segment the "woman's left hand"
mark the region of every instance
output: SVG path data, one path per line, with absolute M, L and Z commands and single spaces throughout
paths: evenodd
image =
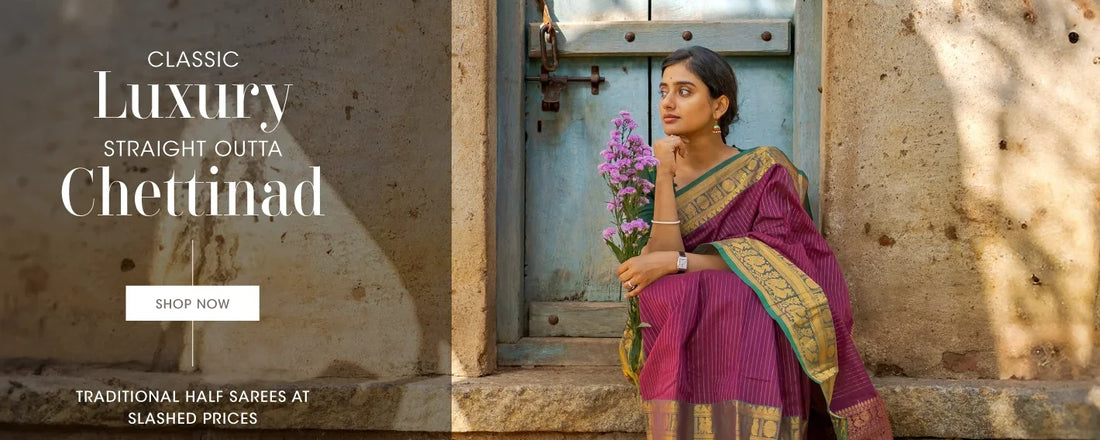
M 675 267 L 678 253 L 669 251 L 658 251 L 634 257 L 629 259 L 618 267 L 617 273 L 624 288 L 629 291 L 623 296 L 628 298 L 638 295 L 643 289 L 654 282 L 662 276 L 676 272 Z

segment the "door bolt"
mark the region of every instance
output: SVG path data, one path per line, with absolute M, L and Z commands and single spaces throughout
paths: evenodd
M 548 319 L 549 324 L 552 325 L 556 325 L 559 321 L 559 319 L 557 315 L 550 315 Z
M 770 41 L 772 38 L 772 34 L 768 31 L 766 31 L 761 34 L 762 41 Z
M 627 42 L 633 42 L 635 39 L 635 33 L 633 32 L 626 32 L 625 36 L 624 37 Z
M 688 41 L 692 40 L 693 36 L 692 32 L 690 31 L 684 31 L 682 34 L 682 39 L 686 41 Z

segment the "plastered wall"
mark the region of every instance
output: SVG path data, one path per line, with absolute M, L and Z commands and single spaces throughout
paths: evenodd
M 1094 0 L 1013 2 L 882 0 L 878 1 L 829 1 L 825 4 L 823 152 L 823 231 L 837 253 L 852 290 L 856 340 L 865 360 L 878 375 L 949 378 L 1084 379 L 1100 373 L 1100 304 L 1097 300 L 1100 271 L 1100 93 L 1100 6 Z

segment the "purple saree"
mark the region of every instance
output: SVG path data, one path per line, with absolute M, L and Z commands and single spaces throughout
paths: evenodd
M 842 439 L 892 439 L 885 407 L 872 386 L 851 338 L 852 320 L 847 289 L 836 260 L 801 202 L 805 196 L 806 180 L 779 150 L 768 146 L 745 151 L 713 168 L 690 185 L 675 192 L 685 250 L 721 255 L 732 271 L 702 271 L 662 277 L 639 294 L 642 320 L 652 327 L 642 329 L 645 362 L 639 377 L 641 397 L 649 420 L 648 438 L 765 439 L 801 439 L 821 430 Z M 821 419 L 811 419 L 814 393 L 821 397 Z M 641 213 L 647 221 L 652 221 L 652 204 Z

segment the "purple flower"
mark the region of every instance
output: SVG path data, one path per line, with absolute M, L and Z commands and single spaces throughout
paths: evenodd
M 629 187 L 629 186 L 621 189 L 618 193 L 619 196 L 625 196 L 630 194 L 634 194 L 637 190 L 633 187 Z
M 622 207 L 622 200 L 617 197 L 611 200 L 607 205 L 607 207 L 608 211 L 612 211 L 613 212 L 618 209 Z
M 636 219 L 631 221 L 623 223 L 620 228 L 626 236 L 632 235 L 636 233 L 641 233 L 649 229 L 649 225 L 645 221 L 641 219 Z
M 616 233 L 616 228 L 614 227 L 609 227 L 602 232 L 602 235 L 605 240 L 610 240 L 612 236 Z

